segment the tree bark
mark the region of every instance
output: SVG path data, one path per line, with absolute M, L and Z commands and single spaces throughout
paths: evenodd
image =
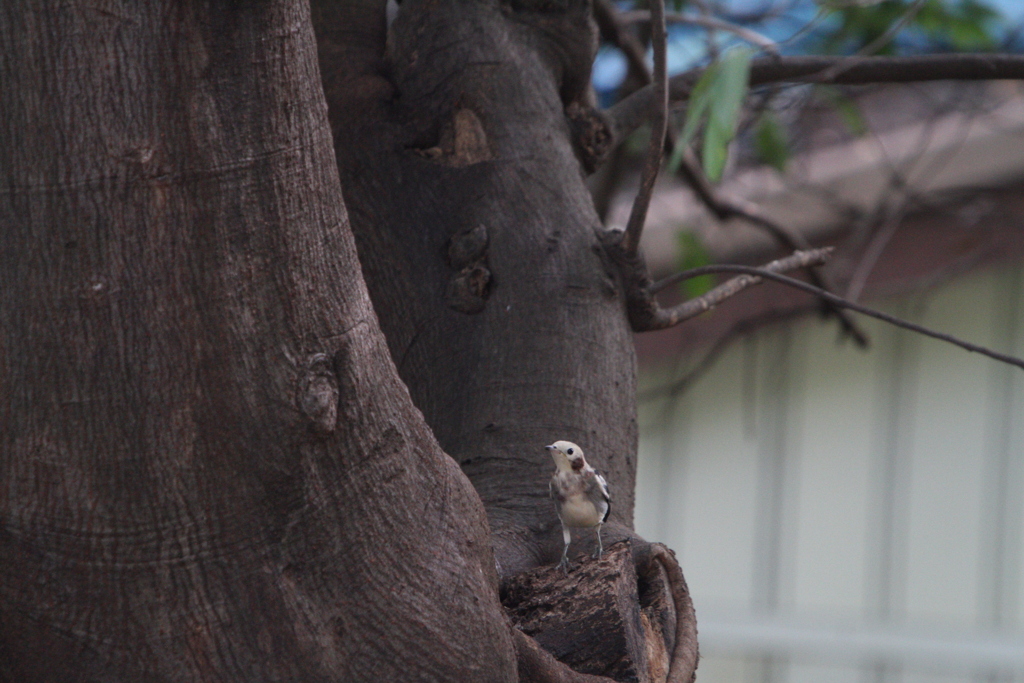
M 0 226 L 0 679 L 10 681 L 515 680 L 515 648 L 497 600 L 497 579 L 484 511 L 473 488 L 436 442 L 396 374 L 363 284 L 339 187 L 307 8 L 296 0 L 259 2 L 128 3 L 108 8 L 9 1 L 0 10 Z
M 562 550 L 560 527 L 546 488 L 553 466 L 543 446 L 561 438 L 577 442 L 610 482 L 613 500 L 605 544 L 628 538 L 634 543 L 630 561 L 640 564 L 654 552 L 632 530 L 637 438 L 635 358 L 622 285 L 604 246 L 607 239 L 583 179 L 589 143 L 573 136 L 591 135 L 600 118 L 588 101 L 588 82 L 597 39 L 589 2 L 529 0 L 446 3 L 405 0 L 389 32 L 380 31 L 384 18 L 324 0 L 313 4 L 322 70 L 340 168 L 364 274 L 398 371 L 443 447 L 460 464 L 486 506 L 499 574 L 506 589 L 525 571 L 556 562 Z M 615 585 L 616 598 L 677 624 L 668 584 L 639 596 L 634 574 Z M 585 680 L 552 668 L 522 634 L 516 634 L 521 674 L 529 680 Z M 696 665 L 696 639 L 691 627 L 670 659 L 677 664 L 673 680 L 689 680 Z M 609 674 L 658 681 L 664 671 L 649 666 L 644 649 L 631 648 L 629 660 Z M 377 59 L 350 57 L 346 35 L 376 36 Z M 565 663 L 580 664 L 568 651 L 585 652 L 584 630 L 557 653 Z M 594 549 L 593 534 L 577 534 L 572 554 Z M 677 623 L 694 626 L 687 592 Z M 634 642 L 654 642 L 650 620 Z
M 639 583 L 629 544 L 621 543 L 613 547 L 600 559 L 586 559 L 569 573 L 556 566 L 546 566 L 510 577 L 503 588 L 503 602 L 517 628 L 536 639 L 544 648 L 578 671 L 610 677 L 620 681 L 663 680 L 667 667 L 667 650 L 663 632 L 644 627 L 639 595 Z
M 406 0 L 393 24 L 381 70 L 361 72 L 341 55 L 332 27 L 345 25 L 328 2 L 314 3 L 323 73 L 345 192 L 369 289 L 399 371 L 445 450 L 462 466 L 486 505 L 501 576 L 507 576 L 556 559 L 561 548 L 557 521 L 546 490 L 553 465 L 543 446 L 559 438 L 578 442 L 594 465 L 606 473 L 613 490 L 613 538 L 631 534 L 636 451 L 635 358 L 620 285 L 600 243 L 602 229 L 574 150 L 565 108 L 586 102 L 586 87 L 596 39 L 588 2 L 569 2 L 564 10 L 553 3 L 434 3 Z M 370 80 L 375 77 L 389 85 L 360 90 L 384 95 L 355 100 L 332 83 Z

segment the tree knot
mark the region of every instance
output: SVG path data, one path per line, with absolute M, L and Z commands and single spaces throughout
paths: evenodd
M 485 225 L 479 224 L 455 234 L 449 241 L 448 256 L 449 263 L 457 272 L 450 278 L 445 295 L 447 304 L 455 310 L 468 314 L 473 314 L 481 312 L 490 293 L 491 273 L 486 262 L 489 239 L 488 231 Z
M 324 353 L 315 353 L 307 361 L 298 400 L 300 409 L 309 421 L 312 429 L 318 433 L 327 434 L 333 432 L 336 427 L 339 391 L 337 378 L 334 372 L 330 358 Z

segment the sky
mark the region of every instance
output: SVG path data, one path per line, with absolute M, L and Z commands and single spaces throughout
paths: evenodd
M 702 30 L 677 25 L 670 28 L 669 39 L 668 62 L 670 74 L 683 71 L 701 62 L 706 55 L 704 34 Z M 624 57 L 615 49 L 604 47 L 600 51 L 594 65 L 593 82 L 598 93 L 608 93 L 617 87 L 625 75 L 627 69 Z M 813 0 L 800 0 L 788 18 L 778 19 L 766 25 L 750 27 L 777 41 L 785 41 L 815 16 L 817 7 Z M 1007 32 L 1024 24 L 1024 0 L 980 0 L 1006 18 L 1003 23 Z M 728 6 L 734 14 L 739 14 L 759 10 L 773 0 L 722 0 L 721 4 Z M 811 40 L 793 44 L 787 52 L 801 52 L 801 46 L 808 47 Z M 725 47 L 735 42 L 729 35 L 722 34 Z M 1024 49 L 1024 44 L 1019 33 L 1017 43 L 1019 49 Z

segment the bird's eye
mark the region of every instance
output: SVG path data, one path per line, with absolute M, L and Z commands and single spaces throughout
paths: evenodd
M 570 448 L 567 450 L 567 454 L 572 455 L 574 451 L 574 449 Z

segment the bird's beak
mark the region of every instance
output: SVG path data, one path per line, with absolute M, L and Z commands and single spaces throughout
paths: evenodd
M 545 446 L 545 448 L 550 451 L 550 450 L 554 450 L 557 448 L 553 445 L 549 445 Z

